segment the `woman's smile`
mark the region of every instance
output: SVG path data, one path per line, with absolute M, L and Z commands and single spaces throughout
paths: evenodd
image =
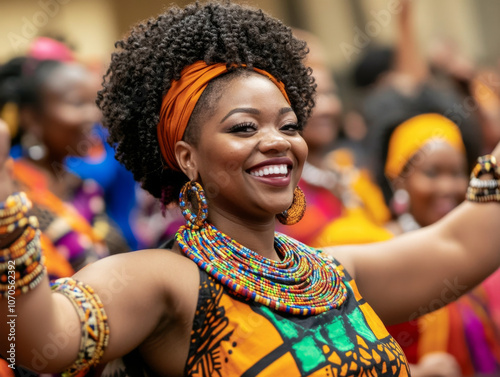
M 247 172 L 260 182 L 274 186 L 281 187 L 289 186 L 291 179 L 291 172 L 293 168 L 293 162 L 288 158 L 273 158 L 275 159 L 270 159 L 258 164 L 247 170 Z

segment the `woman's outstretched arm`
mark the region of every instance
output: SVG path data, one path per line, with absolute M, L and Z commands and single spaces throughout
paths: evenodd
M 164 250 L 145 250 L 106 258 L 86 267 L 77 273 L 73 278 L 90 286 L 101 299 L 110 329 L 109 344 L 104 353 L 102 361 L 105 362 L 123 355 L 140 345 L 161 323 L 164 328 L 173 312 L 177 313 L 180 301 L 186 300 L 184 291 L 189 283 L 184 279 L 190 269 L 196 269 L 195 265 L 184 258 Z M 78 314 L 70 300 L 65 295 L 51 292 L 47 276 L 39 284 L 27 293 L 9 297 L 0 297 L 0 354 L 9 359 L 9 364 L 22 365 L 39 373 L 63 371 L 76 360 L 80 347 L 82 328 Z M 4 125 L 0 123 L 0 203 L 4 201 L 14 190 L 11 178 L 8 154 L 9 135 Z M 0 234 L 0 251 L 18 238 L 21 232 Z
M 348 246 L 326 250 L 341 260 L 355 277 L 361 293 L 387 324 L 410 321 L 427 312 L 435 310 L 456 299 L 478 284 L 497 269 L 500 265 L 500 202 L 484 203 L 465 202 L 437 223 L 417 231 L 411 232 L 385 242 L 362 246 Z M 500 161 L 500 146 L 492 154 Z

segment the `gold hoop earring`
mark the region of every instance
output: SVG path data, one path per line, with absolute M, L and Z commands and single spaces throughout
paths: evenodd
M 186 220 L 188 226 L 193 229 L 197 229 L 203 226 L 208 214 L 208 206 L 203 188 L 198 182 L 192 181 L 188 181 L 182 188 L 179 195 L 179 204 L 182 214 Z M 188 207 L 190 203 L 192 208 L 196 208 L 197 212 L 195 215 Z M 194 203 L 191 201 L 194 196 Z
M 294 190 L 293 200 L 291 206 L 286 210 L 276 216 L 279 222 L 285 225 L 293 225 L 297 223 L 301 220 L 304 215 L 306 208 L 306 201 L 305 196 L 302 190 L 297 186 Z

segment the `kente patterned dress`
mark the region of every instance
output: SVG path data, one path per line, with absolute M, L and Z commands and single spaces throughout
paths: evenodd
M 405 357 L 400 347 L 389 334 L 381 321 L 359 293 L 355 283 L 340 264 L 337 268 L 347 289 L 347 300 L 339 307 L 317 315 L 305 316 L 295 316 L 274 310 L 261 304 L 235 296 L 232 291 L 215 280 L 204 271 L 200 269 L 200 283 L 198 303 L 193 325 L 189 354 L 185 369 L 185 375 L 194 377 L 223 376 L 288 376 L 328 376 L 332 377 L 359 376 L 409 376 L 409 370 Z M 109 364 L 103 373 L 102 377 L 126 377 L 144 376 L 153 377 L 157 375 L 142 364 L 139 354 L 135 352 L 121 359 Z

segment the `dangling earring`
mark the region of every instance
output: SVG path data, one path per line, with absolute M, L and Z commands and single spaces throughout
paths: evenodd
M 203 226 L 208 214 L 208 206 L 203 188 L 200 184 L 194 181 L 188 181 L 182 188 L 179 195 L 179 204 L 182 214 L 186 220 L 188 226 L 193 229 L 197 229 Z M 191 204 L 191 208 L 197 208 L 197 214 L 195 214 L 187 207 Z M 194 204 L 192 201 L 194 198 Z
M 406 190 L 402 189 L 397 189 L 394 193 L 394 194 L 391 200 L 391 207 L 394 213 L 398 216 L 400 216 L 405 213 L 408 213 L 409 209 L 410 199 L 409 193 Z
M 302 190 L 297 186 L 294 191 L 293 200 L 291 206 L 286 210 L 276 216 L 280 223 L 287 225 L 293 225 L 297 223 L 301 220 L 304 215 L 306 208 L 306 201 L 305 196 Z
M 39 139 L 34 135 L 30 133 L 27 133 L 22 136 L 21 143 L 23 149 L 27 154 L 30 159 L 34 161 L 38 161 L 42 159 L 46 156 L 47 149 L 43 143 L 39 141 Z

